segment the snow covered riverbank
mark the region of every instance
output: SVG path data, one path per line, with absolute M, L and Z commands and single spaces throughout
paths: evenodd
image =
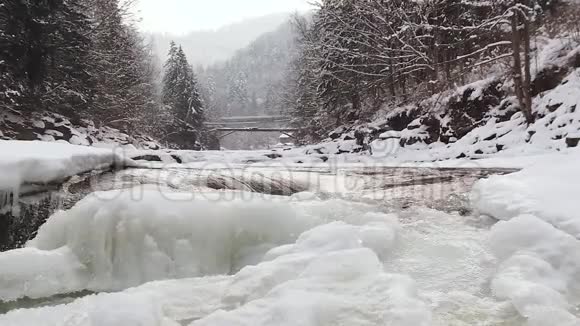
M 6 141 L 0 140 L 0 180 L 0 190 L 11 189 L 25 183 L 46 183 L 61 180 L 65 178 L 86 172 L 110 167 L 116 163 L 121 165 L 124 160 L 120 154 L 112 149 L 103 149 L 50 142 L 30 141 Z
M 0 140 L 0 215 L 0 227 L 7 230 L 0 230 L 0 237 L 7 238 L 12 231 L 10 227 L 14 217 L 20 215 L 21 206 L 20 199 L 22 195 L 46 192 L 48 183 L 57 184 L 63 183 L 67 178 L 95 170 L 103 170 L 116 166 L 123 167 L 131 161 L 124 158 L 121 152 L 117 152 L 113 149 L 103 149 L 59 143 L 54 143 L 35 141 L 8 141 Z M 0 239 L 0 249 L 4 243 L 4 239 Z M 11 210 L 11 214 L 5 215 L 6 210 Z M 24 220 L 24 224 L 32 222 Z

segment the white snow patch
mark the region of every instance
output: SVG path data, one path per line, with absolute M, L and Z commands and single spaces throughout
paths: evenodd
M 112 151 L 62 144 L 57 142 L 49 143 L 45 142 L 9 141 L 0 140 L 0 153 L 5 153 L 0 158 L 0 211 L 11 206 L 13 216 L 17 216 L 19 212 L 19 198 L 21 185 L 29 183 L 47 183 L 55 181 L 60 181 L 68 177 L 93 170 L 105 168 L 123 160 L 122 156 Z M 12 205 L 10 205 L 9 199 L 12 199 Z
M 72 135 L 70 139 L 69 140 L 70 143 L 74 145 L 89 146 L 90 146 L 90 144 L 86 137 L 82 137 L 77 135 Z
M 36 128 L 43 129 L 45 128 L 45 123 L 43 121 L 39 120 L 35 120 L 32 122 L 34 127 Z

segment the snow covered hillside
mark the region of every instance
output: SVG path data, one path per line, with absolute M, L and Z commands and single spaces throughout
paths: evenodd
M 20 140 L 31 141 L 36 140 L 50 142 L 58 142 L 67 144 L 100 147 L 110 148 L 117 147 L 122 147 L 128 150 L 140 148 L 141 149 L 159 149 L 160 145 L 155 142 L 152 138 L 140 135 L 128 135 L 116 129 L 109 127 L 97 127 L 92 121 L 86 120 L 74 121 L 64 116 L 54 113 L 34 113 L 30 115 L 20 114 L 10 111 L 4 111 L 0 116 L 0 139 L 9 140 Z
M 366 136 L 373 150 L 373 156 L 407 162 L 419 161 L 430 162 L 462 158 L 480 159 L 495 156 L 517 156 L 560 151 L 566 148 L 578 146 L 580 139 L 580 113 L 577 109 L 580 104 L 580 45 L 570 39 L 548 39 L 538 38 L 538 57 L 533 74 L 532 86 L 534 123 L 528 126 L 522 113 L 518 111 L 515 96 L 510 95 L 511 79 L 506 74 L 498 73 L 471 84 L 460 87 L 402 107 L 388 107 L 376 114 L 372 123 L 360 123 L 339 128 L 330 134 L 330 139 L 319 145 L 310 146 L 303 153 L 330 154 L 364 152 L 363 148 L 357 144 L 355 135 L 358 131 Z

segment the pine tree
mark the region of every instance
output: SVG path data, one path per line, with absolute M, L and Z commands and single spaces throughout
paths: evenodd
M 125 7 L 120 6 L 119 0 L 58 0 L 44 1 L 4 0 L 0 6 L 0 109 L 7 109 L 20 114 L 39 111 L 61 113 L 70 118 L 89 118 L 101 125 L 108 125 L 128 131 L 153 132 L 160 136 L 168 123 L 160 104 L 158 86 L 155 81 L 158 76 L 151 49 L 145 43 L 137 30 L 128 23 L 130 14 Z
M 143 131 L 148 124 L 145 118 L 161 107 L 157 104 L 154 77 L 151 73 L 154 69 L 153 58 L 151 52 L 138 32 L 134 27 L 126 24 L 129 13 L 119 5 L 119 0 L 89 0 L 90 13 L 93 24 L 93 32 L 91 33 L 92 47 L 90 59 L 90 69 L 91 81 L 94 86 L 90 97 L 91 111 L 90 116 L 97 120 L 101 125 L 110 125 L 130 132 L 137 131 Z
M 85 9 L 79 0 L 32 1 L 8 0 L 0 6 L 0 81 L 0 105 L 14 109 L 29 111 L 47 109 L 72 114 L 86 107 L 86 97 L 89 85 L 85 59 L 91 43 L 86 37 L 90 28 L 88 18 L 84 13 Z
M 6 0 L 0 7 L 0 109 L 18 109 L 21 103 L 25 89 L 24 80 L 24 60 L 25 54 L 24 37 L 24 25 L 27 14 L 27 9 L 24 3 L 19 0 Z
M 197 87 L 197 81 L 192 67 L 188 62 L 183 49 L 172 42 L 170 48 L 167 60 L 164 67 L 165 71 L 163 79 L 162 99 L 163 103 L 173 115 L 175 128 L 179 129 L 178 132 L 184 135 L 181 139 L 176 141 L 187 147 L 193 142 L 198 142 L 200 138 L 199 135 L 203 127 L 204 117 L 204 109 L 200 94 Z
M 47 29 L 46 70 L 43 105 L 44 107 L 72 116 L 77 115 L 88 110 L 88 97 L 91 87 L 90 77 L 88 71 L 88 54 L 92 45 L 90 39 L 86 36 L 90 34 L 91 28 L 89 20 L 85 13 L 87 9 L 81 0 L 64 0 L 50 17 Z
M 197 88 L 197 82 L 193 69 L 189 64 L 182 48 L 177 46 L 172 42 L 170 47 L 168 59 L 165 65 L 165 73 L 163 81 L 163 91 L 162 93 L 163 103 L 171 108 L 176 118 L 194 126 L 196 129 L 200 129 L 203 123 L 203 106 L 199 92 Z

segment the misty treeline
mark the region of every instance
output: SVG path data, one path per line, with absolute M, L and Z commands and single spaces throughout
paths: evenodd
M 167 66 L 172 76 L 164 78 L 167 85 L 161 85 L 162 69 L 150 48 L 134 26 L 134 20 L 129 11 L 132 1 L 106 0 L 53 0 L 47 1 L 3 0 L 0 6 L 0 110 L 25 115 L 35 112 L 52 112 L 62 114 L 74 120 L 90 119 L 98 126 L 112 126 L 127 132 L 148 134 L 162 141 L 168 141 L 177 146 L 189 148 L 198 144 L 199 132 L 203 118 L 203 112 L 195 86 L 195 77 L 182 52 L 173 46 Z
M 509 66 L 520 108 L 530 123 L 534 119 L 531 113 L 530 82 L 531 39 L 549 17 L 558 17 L 572 6 L 557 0 L 494 0 L 490 1 L 470 0 L 376 0 L 368 1 L 346 0 L 322 0 L 312 20 L 295 18 L 299 37 L 298 44 L 300 54 L 294 61 L 286 100 L 298 126 L 306 127 L 302 136 L 316 140 L 324 137 L 326 132 L 343 124 L 367 118 L 386 104 L 399 105 L 408 101 L 420 99 L 483 77 L 486 70 L 495 65 Z M 567 21 L 578 20 L 571 15 Z
M 292 23 L 286 18 L 286 22 L 276 29 L 261 36 L 242 49 L 238 51 L 228 60 L 205 67 L 198 67 L 197 71 L 200 81 L 200 90 L 209 115 L 208 119 L 214 119 L 222 117 L 242 116 L 278 115 L 286 113 L 287 109 L 283 100 L 288 64 L 295 58 L 295 42 L 296 36 Z M 277 142 L 280 133 L 237 133 L 231 137 L 226 137 L 223 142 L 225 147 L 232 149 L 253 147 L 262 148 Z

